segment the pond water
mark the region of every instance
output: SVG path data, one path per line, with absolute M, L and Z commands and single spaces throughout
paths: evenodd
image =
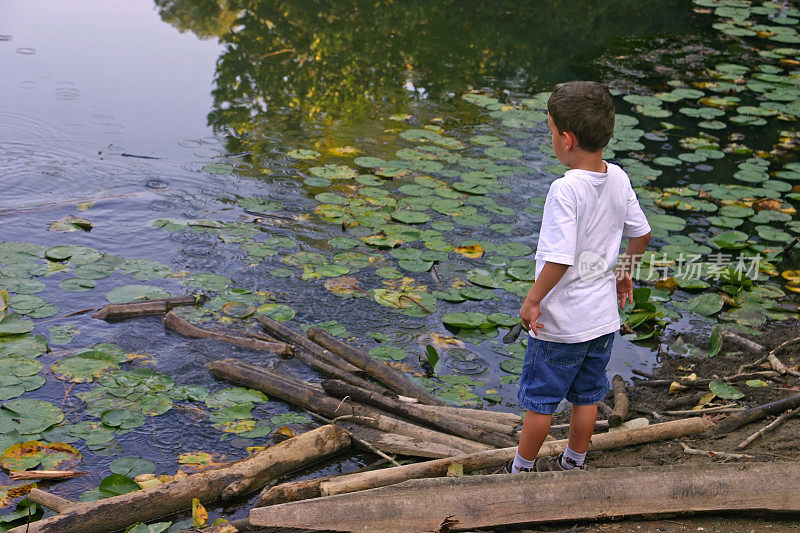
M 50 490 L 69 498 L 96 498 L 98 484 L 112 472 L 171 474 L 207 457 L 179 453 L 208 452 L 215 461 L 242 457 L 247 447 L 270 445 L 279 426 L 303 432 L 314 425 L 286 404 L 215 382 L 202 365 L 228 355 L 280 368 L 310 381 L 320 378 L 301 364 L 214 343 L 180 338 L 151 317 L 110 324 L 74 312 L 144 296 L 201 292 L 212 297 L 201 309 L 183 315 L 213 327 L 252 328 L 252 313 L 265 313 L 298 328 L 315 323 L 393 363 L 452 403 L 517 412 L 515 384 L 524 345 L 502 343 L 530 283 L 542 203 L 549 184 L 563 171 L 552 154 L 543 109 L 552 84 L 569 79 L 594 78 L 609 84 L 618 99 L 618 128 L 605 156 L 627 169 L 654 229 L 653 247 L 662 253 L 646 257 L 636 304 L 625 310 L 625 336 L 617 336 L 609 375 L 650 368 L 664 351 L 678 354 L 715 352 L 715 326 L 751 329 L 795 321 L 800 278 L 782 250 L 800 231 L 792 202 L 797 202 L 796 119 L 800 114 L 798 10 L 780 3 L 736 0 L 565 2 L 310 2 L 125 1 L 61 3 L 9 0 L 0 5 L 0 176 L 5 186 L 0 202 L 0 288 L 9 292 L 8 315 L 0 324 L 0 352 L 5 358 L 0 415 L 1 448 L 25 440 L 69 443 L 79 451 L 89 476 L 55 484 Z M 429 343 L 442 355 L 432 379 L 423 378 L 420 362 Z M 318 472 L 348 471 L 370 459 L 359 456 L 335 461 Z M 213 510 L 212 516 L 242 517 L 245 506 Z M 10 513 L 19 499 L 2 499 Z

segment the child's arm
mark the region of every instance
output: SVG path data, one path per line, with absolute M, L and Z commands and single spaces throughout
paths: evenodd
M 629 300 L 633 304 L 633 291 L 632 273 L 637 262 L 645 251 L 650 240 L 651 235 L 649 232 L 642 236 L 630 238 L 628 245 L 616 269 L 617 292 L 620 308 L 624 307 Z
M 540 323 L 535 322 L 541 315 L 540 304 L 543 299 L 561 279 L 569 267 L 569 265 L 560 264 L 547 261 L 545 265 L 535 281 L 524 301 L 520 312 L 520 316 L 523 326 L 527 330 L 533 330 L 534 334 L 538 334 L 537 328 L 545 327 Z

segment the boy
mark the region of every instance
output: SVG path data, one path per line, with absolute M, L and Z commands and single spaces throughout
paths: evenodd
M 596 82 L 576 81 L 557 85 L 548 101 L 548 122 L 555 154 L 570 170 L 552 183 L 546 199 L 536 255 L 536 279 L 519 312 L 523 326 L 530 334 L 519 384 L 519 401 L 527 409 L 516 457 L 506 465 L 504 472 L 582 469 L 597 416 L 597 403 L 605 397 L 610 387 L 605 372 L 611 352 L 614 333 L 620 329 L 619 307 L 633 301 L 631 273 L 635 262 L 645 250 L 650 238 L 650 228 L 626 174 L 620 167 L 603 161 L 601 152 L 611 138 L 614 127 L 614 102 L 608 90 Z M 568 447 L 559 457 L 535 458 L 549 431 L 553 413 L 564 397 L 572 403 Z M 624 257 L 614 273 L 622 237 L 630 238 Z

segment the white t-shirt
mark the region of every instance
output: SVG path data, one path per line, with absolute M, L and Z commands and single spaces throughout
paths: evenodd
M 544 325 L 534 337 L 546 341 L 566 343 L 583 342 L 620 329 L 620 323 L 614 269 L 618 259 L 622 237 L 640 237 L 650 232 L 650 227 L 633 190 L 628 176 L 619 166 L 607 163 L 607 174 L 578 169 L 570 170 L 551 184 L 545 203 L 542 223 L 535 257 L 537 278 L 548 261 L 570 266 L 562 278 L 542 301 L 539 322 Z

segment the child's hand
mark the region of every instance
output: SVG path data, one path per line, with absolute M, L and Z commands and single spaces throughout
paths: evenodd
M 630 273 L 623 273 L 617 272 L 616 280 L 617 291 L 617 295 L 620 307 L 621 308 L 625 307 L 627 302 L 634 303 L 632 291 L 633 289 L 633 282 Z
M 528 331 L 533 330 L 534 335 L 538 335 L 538 328 L 544 328 L 543 324 L 536 322 L 541 315 L 540 304 L 539 302 L 533 302 L 526 298 L 520 311 L 520 316 L 524 329 Z

